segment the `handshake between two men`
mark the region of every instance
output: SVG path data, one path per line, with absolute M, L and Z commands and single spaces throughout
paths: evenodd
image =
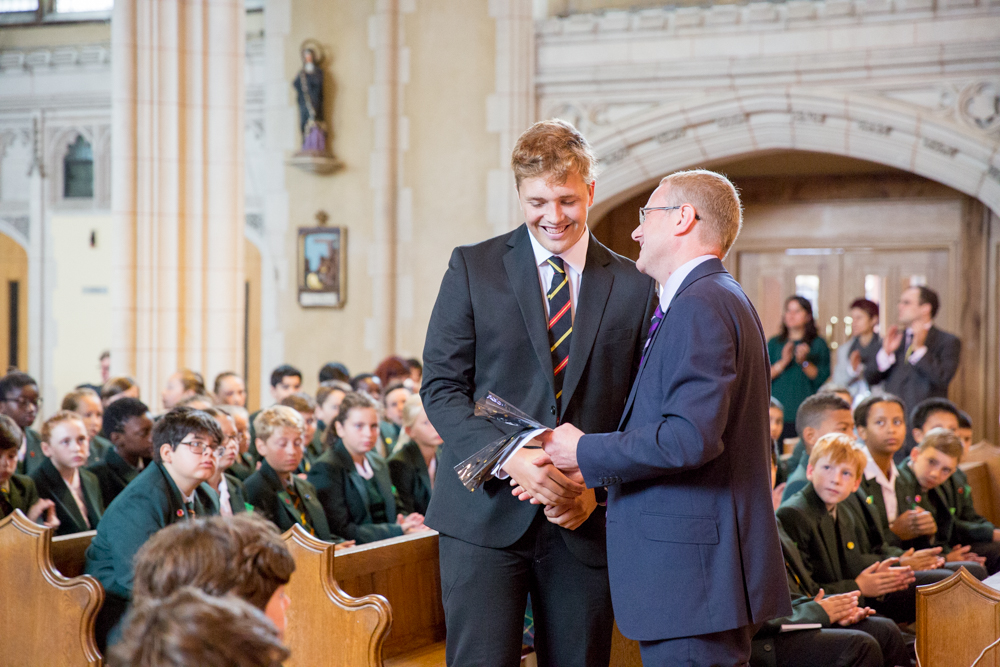
M 569 530 L 574 530 L 584 523 L 597 507 L 595 491 L 587 488 L 577 462 L 576 452 L 578 441 L 584 433 L 571 424 L 563 424 L 554 430 L 546 431 L 530 441 L 508 458 L 502 467 L 510 477 L 513 495 L 522 501 L 544 505 L 544 512 L 549 522 Z

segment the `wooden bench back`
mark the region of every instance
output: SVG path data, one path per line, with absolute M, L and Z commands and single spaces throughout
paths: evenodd
M 432 530 L 417 534 L 390 539 L 341 551 L 335 555 L 334 575 L 343 590 L 351 596 L 358 597 L 376 594 L 384 596 L 391 606 L 392 627 L 386 638 L 382 648 L 384 659 L 410 653 L 422 647 L 445 640 L 445 627 L 438 558 L 438 534 Z
M 285 641 L 291 652 L 291 658 L 284 663 L 287 667 L 322 665 L 342 667 L 382 667 L 381 645 L 392 621 L 392 611 L 384 598 L 374 595 L 347 596 L 334 579 L 334 544 L 317 540 L 297 525 L 282 536 L 296 564 L 296 570 L 285 590 L 291 602 L 287 614 Z
M 0 652 L 0 667 L 26 667 L 40 665 L 100 665 L 102 660 L 94 639 L 94 622 L 104 598 L 103 588 L 92 576 L 84 575 L 67 578 L 53 564 L 51 530 L 29 520 L 19 509 L 0 522 L 0 631 L 7 640 Z M 64 556 L 73 552 L 71 548 L 62 551 Z M 82 541 L 73 544 L 78 548 Z
M 990 457 L 978 461 L 970 458 L 960 463 L 960 468 L 965 472 L 972 490 L 973 505 L 978 513 L 996 525 L 1000 523 L 1000 457 Z
M 970 667 L 984 649 L 1000 637 L 1000 593 L 979 581 L 963 569 L 943 581 L 917 588 L 916 609 L 917 633 L 916 650 L 921 667 Z M 1000 667 L 1000 656 L 994 651 L 987 654 L 977 667 Z

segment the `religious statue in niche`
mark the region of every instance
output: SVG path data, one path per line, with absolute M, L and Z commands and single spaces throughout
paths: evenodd
M 324 71 L 323 67 L 325 56 L 321 46 L 316 40 L 306 40 L 300 48 L 302 66 L 291 83 L 295 91 L 299 115 L 299 122 L 302 139 L 301 149 L 289 160 L 290 164 L 311 172 L 323 174 L 331 173 L 341 166 L 329 149 L 328 126 L 324 119 Z
M 318 211 L 316 217 L 319 226 L 298 229 L 298 290 L 300 307 L 343 307 L 346 295 L 345 285 L 346 271 L 346 228 L 326 226 L 328 216 L 325 211 Z

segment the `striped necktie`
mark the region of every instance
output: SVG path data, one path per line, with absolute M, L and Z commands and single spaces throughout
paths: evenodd
M 640 366 L 645 358 L 651 343 L 654 334 L 663 319 L 664 313 L 659 304 L 657 307 L 651 319 L 651 323 L 649 327 L 640 362 Z
M 553 278 L 547 294 L 549 318 L 548 325 L 550 348 L 554 373 L 554 383 L 557 405 L 560 405 L 565 370 L 568 363 L 572 330 L 572 321 L 570 287 L 563 260 L 557 256 L 552 256 L 547 261 L 553 269 Z

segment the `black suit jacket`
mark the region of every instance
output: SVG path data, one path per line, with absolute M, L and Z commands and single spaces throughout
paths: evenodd
M 417 443 L 410 441 L 399 448 L 398 446 L 388 461 L 388 465 L 393 486 L 395 487 L 399 504 L 399 511 L 408 514 L 414 512 L 426 514 L 432 494 L 432 489 L 428 467 Z
M 957 371 L 960 362 L 961 342 L 958 337 L 932 326 L 928 331 L 925 343 L 927 351 L 917 363 L 911 364 L 903 360 L 906 351 L 902 343 L 895 353 L 896 362 L 884 372 L 878 370 L 877 364 L 865 365 L 865 379 L 871 387 L 883 381 L 883 390 L 901 398 L 909 411 L 926 398 L 937 397 L 947 398 L 949 385 Z M 912 447 L 912 440 L 908 446 L 900 449 L 894 458 L 898 464 L 905 459 Z
M 443 439 L 435 487 L 426 518 L 427 525 L 449 536 L 484 547 L 505 548 L 521 538 L 542 509 L 513 497 L 507 480 L 491 479 L 472 494 L 461 483 L 453 468 L 504 433 L 485 419 L 474 417 L 474 402 L 492 391 L 550 428 L 567 421 L 590 433 L 616 429 L 640 358 L 656 297 L 654 281 L 638 272 L 632 261 L 611 252 L 591 235 L 574 318 L 570 352 L 559 410 L 556 399 L 546 316 L 529 232 L 524 224 L 516 230 L 475 245 L 459 247 L 453 252 L 430 320 L 423 354 L 424 368 L 421 392 L 426 413 Z M 600 507 L 576 531 L 560 530 L 570 551 L 586 565 L 603 566 L 606 562 L 604 509 Z
M 42 465 L 33 472 L 31 476 L 37 488 L 40 497 L 53 500 L 56 506 L 56 512 L 60 525 L 54 534 L 58 536 L 88 531 L 97 529 L 105 508 L 98 479 L 94 474 L 83 468 L 78 469 L 87 512 L 87 524 L 69 488 L 50 459 L 46 458 Z
M 657 640 L 721 632 L 791 614 L 770 492 L 769 365 L 764 334 L 751 302 L 716 257 L 697 265 L 683 280 L 652 339 L 630 395 L 618 431 L 584 435 L 578 443 L 577 458 L 587 486 L 608 485 L 608 547 L 609 573 L 617 623 L 625 636 L 639 640 Z
M 358 473 L 351 457 L 342 442 L 338 442 L 318 458 L 309 473 L 308 479 L 315 486 L 319 500 L 331 529 L 348 540 L 354 540 L 360 544 L 403 535 L 402 529 L 395 521 L 397 513 L 390 475 L 385 461 L 373 451 L 366 455 L 374 473 L 374 480 L 385 503 L 385 512 L 389 522 L 374 524 L 370 511 L 370 501 L 365 481 Z
M 284 533 L 298 523 L 298 514 L 294 508 L 293 503 L 276 472 L 265 459 L 261 459 L 261 467 L 243 483 L 243 493 L 247 502 L 254 506 L 254 510 L 272 522 Z M 317 538 L 324 541 L 340 542 L 344 540 L 333 536 L 313 485 L 293 475 L 292 481 L 308 515 L 311 524 Z
M 108 506 L 141 471 L 128 464 L 113 447 L 106 451 L 103 459 L 87 467 L 98 479 L 101 489 L 104 506 Z M 147 460 L 146 465 L 150 464 Z

